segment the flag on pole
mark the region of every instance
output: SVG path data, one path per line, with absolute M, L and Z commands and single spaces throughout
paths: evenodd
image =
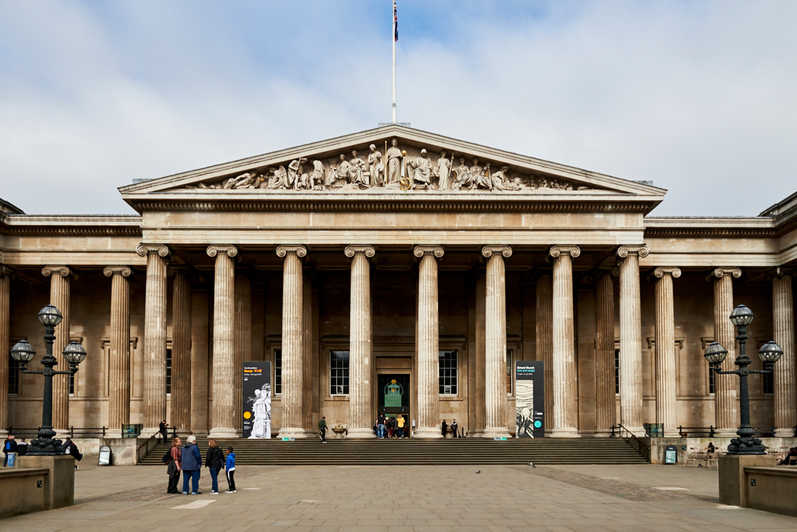
M 397 4 L 396 0 L 393 0 L 393 15 L 394 37 L 394 41 L 398 41 L 398 32 L 397 11 Z

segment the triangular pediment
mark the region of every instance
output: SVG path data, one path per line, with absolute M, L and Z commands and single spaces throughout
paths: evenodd
M 316 193 L 328 197 L 334 193 L 347 194 L 388 195 L 401 193 L 470 195 L 584 195 L 614 197 L 622 196 L 659 202 L 666 190 L 643 183 L 632 181 L 463 141 L 399 125 L 392 124 L 373 129 L 137 183 L 119 188 L 126 200 L 169 196 L 175 198 L 209 194 L 231 198 L 237 195 L 300 195 L 310 199 Z

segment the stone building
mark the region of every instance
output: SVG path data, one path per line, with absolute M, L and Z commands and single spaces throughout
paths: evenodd
M 514 363 L 523 360 L 544 360 L 546 429 L 551 436 L 606 435 L 617 422 L 639 432 L 644 423 L 659 422 L 670 435 L 680 426 L 717 427 L 720 433 L 733 433 L 738 422 L 737 384 L 733 378 L 712 379 L 702 355 L 705 345 L 716 338 L 731 352 L 724 365 L 732 367 L 735 335 L 727 318 L 735 304 L 745 303 L 756 312 L 748 352 L 773 337 L 786 352 L 771 376 L 751 377 L 752 424 L 791 437 L 797 422 L 795 378 L 793 269 L 797 263 L 797 193 L 752 218 L 649 217 L 667 191 L 654 186 L 486 147 L 398 125 L 388 126 L 120 187 L 121 197 L 140 214 L 131 216 L 27 215 L 9 203 L 0 202 L 0 405 L 0 427 L 36 427 L 40 421 L 41 377 L 22 374 L 7 354 L 15 341 L 26 336 L 40 354 L 44 349 L 36 312 L 51 301 L 65 314 L 57 330 L 56 353 L 71 338 L 81 340 L 89 355 L 73 378 L 58 377 L 55 384 L 54 423 L 57 429 L 142 423 L 151 431 L 163 417 L 182 430 L 230 436 L 241 433 L 241 363 L 248 360 L 272 361 L 273 430 L 301 438 L 325 415 L 329 423 L 347 425 L 350 436 L 369 437 L 385 383 L 395 381 L 406 388 L 407 410 L 419 436 L 438 437 L 440 420 L 455 418 L 470 435 L 508 435 L 514 431 Z

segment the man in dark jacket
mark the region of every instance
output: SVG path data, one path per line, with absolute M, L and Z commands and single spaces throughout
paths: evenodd
M 165 442 L 167 441 L 168 436 L 166 420 L 162 420 L 159 424 L 159 431 L 161 435 L 161 439 Z
M 192 489 L 191 494 L 196 495 L 201 493 L 198 488 L 200 475 L 201 464 L 201 455 L 196 443 L 196 437 L 190 434 L 187 438 L 186 443 L 182 450 L 181 463 L 183 474 L 183 494 L 188 496 L 189 478 L 191 482 Z
M 75 462 L 75 469 L 79 468 L 78 467 L 77 462 L 81 461 L 83 456 L 76 444 L 68 437 L 64 441 L 63 446 L 63 450 L 64 454 L 70 455 L 74 458 Z
M 219 493 L 218 488 L 218 473 L 225 467 L 225 458 L 223 452 L 214 439 L 208 439 L 208 445 L 209 445 L 206 457 L 205 464 L 210 470 L 212 485 L 211 494 L 215 495 Z
M 18 445 L 16 441 L 14 435 L 8 435 L 3 445 L 4 461 L 4 468 L 8 463 L 8 457 L 9 453 L 16 453 L 18 450 Z

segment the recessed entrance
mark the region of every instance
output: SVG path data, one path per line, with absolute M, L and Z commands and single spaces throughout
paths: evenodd
M 410 375 L 407 373 L 387 373 L 385 374 L 379 374 L 377 379 L 378 387 L 377 393 L 378 397 L 378 412 L 383 412 L 388 415 L 394 415 L 401 414 L 406 415 L 408 420 L 410 415 L 410 399 L 411 395 L 410 380 Z

